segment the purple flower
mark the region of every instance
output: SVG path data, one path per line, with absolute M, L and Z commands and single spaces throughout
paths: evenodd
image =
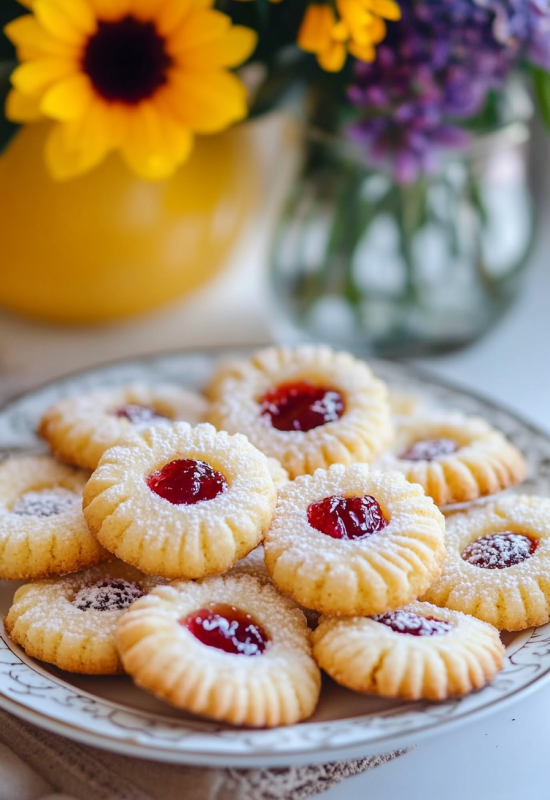
M 493 32 L 496 39 L 503 44 L 517 48 L 523 52 L 530 61 L 550 71 L 550 8 L 548 0 L 473 0 L 478 6 L 493 12 L 494 16 Z
M 438 156 L 444 149 L 465 147 L 470 139 L 460 124 L 483 110 L 489 91 L 503 89 L 513 67 L 524 57 L 550 69 L 550 13 L 547 0 L 401 0 L 402 20 L 391 26 L 386 39 L 379 48 L 377 60 L 372 64 L 356 62 L 353 82 L 348 91 L 349 100 L 359 110 L 359 119 L 349 129 L 350 136 L 364 147 L 372 165 L 391 167 L 398 182 L 409 182 L 437 167 Z

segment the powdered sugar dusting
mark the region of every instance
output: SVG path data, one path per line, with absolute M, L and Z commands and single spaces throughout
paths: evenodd
M 145 594 L 141 587 L 136 583 L 119 578 L 108 578 L 84 587 L 77 592 L 72 602 L 75 607 L 83 611 L 89 610 L 106 611 L 121 611 L 126 609 L 136 600 Z
M 428 636 L 443 635 L 453 630 L 454 624 L 431 617 L 423 617 L 411 611 L 399 610 L 378 615 L 371 617 L 377 622 L 391 628 L 394 632 L 418 636 Z
M 170 423 L 171 421 L 167 415 L 161 413 L 151 406 L 133 403 L 129 403 L 121 407 L 116 408 L 112 413 L 119 418 L 125 418 L 131 423 L 136 426 L 144 426 Z
M 441 457 L 455 453 L 458 449 L 458 445 L 456 441 L 450 438 L 439 438 L 435 439 L 427 439 L 418 441 L 414 443 L 404 452 L 400 454 L 399 458 L 403 460 L 412 461 L 431 461 Z
M 13 513 L 23 516 L 46 517 L 50 517 L 64 513 L 80 505 L 81 501 L 81 497 L 76 493 L 61 487 L 27 492 L 17 500 L 12 509 Z
M 469 563 L 484 569 L 504 569 L 523 562 L 531 557 L 537 548 L 538 541 L 521 534 L 505 532 L 479 538 L 467 547 L 462 554 L 462 558 Z

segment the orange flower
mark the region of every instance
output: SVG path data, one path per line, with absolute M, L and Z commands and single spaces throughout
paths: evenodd
M 331 6 L 312 4 L 307 9 L 298 36 L 298 44 L 303 50 L 316 54 L 320 66 L 327 71 L 338 72 L 343 68 L 348 52 L 362 61 L 373 61 L 376 55 L 375 47 L 386 37 L 386 25 L 384 19 L 397 20 L 401 17 L 399 6 L 392 0 L 335 0 L 340 19 L 337 18 Z

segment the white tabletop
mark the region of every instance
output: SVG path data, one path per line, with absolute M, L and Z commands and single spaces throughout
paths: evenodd
M 110 359 L 166 349 L 223 343 L 259 343 L 269 338 L 268 311 L 263 279 L 266 239 L 273 208 L 251 227 L 249 238 L 233 256 L 227 269 L 214 284 L 164 312 L 116 326 L 92 330 L 70 330 L 32 324 L 0 313 L 0 367 L 18 383 L 30 385 L 65 372 L 101 362 L 108 351 Z M 547 769 L 550 734 L 550 684 L 507 710 L 423 743 L 408 755 L 378 769 L 348 781 L 324 795 L 327 800 L 441 800 L 462 800 L 466 797 L 483 800 L 544 800 L 549 797 Z M 509 315 L 479 344 L 456 354 L 420 362 L 436 373 L 497 400 L 550 431 L 550 373 L 548 356 L 550 319 L 550 230 L 545 231 L 529 272 L 525 291 Z

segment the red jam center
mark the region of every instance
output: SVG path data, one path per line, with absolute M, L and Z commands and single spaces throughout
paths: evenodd
M 388 522 L 375 498 L 369 495 L 362 497 L 352 497 L 332 496 L 310 505 L 307 512 L 309 525 L 324 534 L 336 539 L 362 539 L 385 528 Z
M 236 655 L 256 656 L 264 653 L 269 639 L 262 627 L 254 620 L 252 616 L 232 606 L 225 604 L 218 604 L 193 612 L 182 622 L 194 636 L 204 644 Z
M 438 439 L 422 440 L 414 443 L 406 450 L 400 454 L 399 458 L 403 460 L 412 461 L 431 461 L 443 456 L 455 453 L 458 449 L 458 445 L 454 440 L 447 438 L 440 438 Z
M 266 394 L 260 401 L 261 412 L 262 416 L 270 418 L 273 427 L 282 431 L 308 431 L 339 419 L 344 412 L 344 401 L 342 395 L 337 391 L 323 387 L 314 386 L 306 381 L 282 385 Z
M 113 413 L 120 418 L 125 418 L 135 425 L 145 425 L 156 422 L 160 420 L 166 420 L 170 418 L 161 413 L 153 407 L 139 404 L 128 404 L 115 410 Z
M 538 545 L 538 541 L 522 534 L 517 534 L 509 532 L 504 532 L 483 537 L 470 544 L 461 555 L 464 560 L 478 567 L 488 569 L 503 569 L 523 562 L 533 555 Z
M 227 481 L 221 473 L 216 471 L 207 463 L 199 460 L 187 459 L 178 459 L 167 464 L 161 469 L 147 478 L 147 484 L 151 491 L 175 505 L 192 505 L 202 501 L 212 500 L 227 490 Z
M 391 628 L 394 632 L 416 636 L 431 636 L 447 634 L 454 626 L 450 623 L 438 619 L 433 617 L 422 617 L 414 612 L 399 610 L 396 611 L 374 616 L 373 619 L 378 622 Z

